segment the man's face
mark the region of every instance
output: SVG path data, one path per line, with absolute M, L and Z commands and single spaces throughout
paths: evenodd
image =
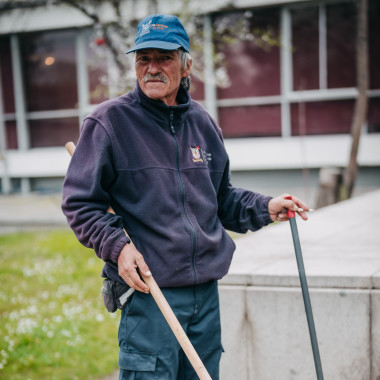
M 183 70 L 181 61 L 176 50 L 171 51 L 156 49 L 147 49 L 145 50 L 140 50 L 136 52 L 136 58 L 135 67 L 137 79 L 141 89 L 147 96 L 153 99 L 160 100 L 169 106 L 176 105 L 176 98 L 180 83 L 182 77 L 186 77 L 190 75 L 191 67 L 191 60 Z

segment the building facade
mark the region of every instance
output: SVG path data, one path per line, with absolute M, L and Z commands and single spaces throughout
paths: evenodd
M 357 14 L 354 1 L 349 0 L 329 1 L 238 0 L 230 1 L 191 2 L 203 18 L 203 80 L 193 77 L 192 96 L 203 103 L 222 128 L 231 160 L 232 175 L 240 184 L 266 191 L 271 190 L 270 179 L 275 174 L 280 183 L 285 169 L 289 178 L 297 178 L 300 187 L 310 186 L 314 188 L 319 168 L 326 166 L 344 167 L 348 161 L 350 145 L 350 129 L 357 95 L 355 47 Z M 77 141 L 82 120 L 98 103 L 116 95 L 114 65 L 110 57 L 98 58 L 103 40 L 97 39 L 90 19 L 78 11 L 65 6 L 50 5 L 39 9 L 15 9 L 0 13 L 0 166 L 1 188 L 2 193 L 59 189 L 66 170 L 69 158 L 63 147 L 66 141 Z M 368 20 L 369 82 L 367 119 L 363 129 L 358 159 L 365 187 L 380 187 L 380 155 L 377 147 L 380 140 L 380 33 L 380 1 L 368 0 Z M 257 38 L 250 36 L 230 42 L 215 37 L 215 31 L 223 26 L 224 34 L 244 19 Z M 223 55 L 228 78 L 223 80 L 215 70 L 212 57 L 214 53 Z M 173 1 L 157 1 L 158 12 L 173 13 Z M 142 2 L 134 17 L 139 20 L 148 13 Z M 179 14 L 181 2 L 175 2 Z

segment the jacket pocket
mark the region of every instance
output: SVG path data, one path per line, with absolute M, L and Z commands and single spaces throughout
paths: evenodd
M 157 354 L 147 353 L 133 352 L 126 350 L 120 348 L 119 357 L 119 367 L 123 370 L 136 371 L 155 372 L 157 359 Z

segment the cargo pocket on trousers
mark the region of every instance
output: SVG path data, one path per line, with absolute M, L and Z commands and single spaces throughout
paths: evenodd
M 119 366 L 121 370 L 133 371 L 140 372 L 155 372 L 157 359 L 157 354 L 145 353 L 136 352 L 120 349 L 119 354 Z

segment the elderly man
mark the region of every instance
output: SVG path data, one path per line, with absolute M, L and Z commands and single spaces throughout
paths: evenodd
M 152 15 L 139 22 L 135 46 L 126 53 L 135 52 L 136 85 L 133 91 L 102 104 L 84 120 L 81 134 L 64 183 L 62 208 L 80 243 L 92 248 L 105 263 L 102 276 L 118 283 L 127 284 L 136 290 L 122 311 L 119 332 L 119 353 L 120 379 L 155 379 L 168 380 L 197 378 L 150 294 L 148 286 L 139 277 L 137 269 L 148 275 L 152 273 L 212 378 L 219 379 L 219 363 L 222 351 L 217 283 L 228 271 L 235 246 L 225 229 L 242 233 L 248 230 L 256 230 L 276 220 L 287 220 L 284 208 L 309 210 L 306 204 L 294 197 L 292 201 L 280 196 L 275 198 L 232 187 L 229 177 L 229 161 L 224 146 L 221 130 L 202 105 L 192 100 L 188 92 L 192 62 L 188 35 L 177 17 L 169 15 Z M 117 215 L 105 212 L 111 204 Z M 306 220 L 306 215 L 302 210 L 299 215 Z M 134 245 L 124 233 L 122 228 L 126 230 Z

